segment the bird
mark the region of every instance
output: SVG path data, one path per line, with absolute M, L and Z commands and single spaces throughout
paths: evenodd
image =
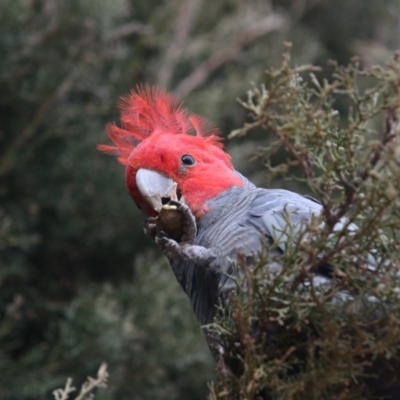
M 168 259 L 176 279 L 190 300 L 195 316 L 201 325 L 205 326 L 213 322 L 220 301 L 226 299 L 235 288 L 236 263 L 244 258 L 250 265 L 263 250 L 265 241 L 274 247 L 270 250 L 274 259 L 285 251 L 288 241 L 294 240 L 314 217 L 321 215 L 323 207 L 317 200 L 288 190 L 261 188 L 256 186 L 234 168 L 229 154 L 224 151 L 222 137 L 218 128 L 204 117 L 187 111 L 178 97 L 159 88 L 147 86 L 134 89 L 126 96 L 122 96 L 119 104 L 121 126 L 111 123 L 107 125 L 106 132 L 113 145 L 98 144 L 99 151 L 116 156 L 125 169 L 126 188 L 132 199 L 145 216 L 144 233 L 157 243 L 163 253 Z M 313 272 L 315 285 L 322 285 L 332 280 L 329 269 L 322 266 Z M 205 334 L 211 351 L 217 359 L 223 350 L 216 348 L 214 336 Z M 334 229 L 341 229 L 346 225 L 350 232 L 358 228 L 342 219 Z M 280 269 L 279 262 L 271 261 L 266 267 L 272 271 Z M 288 223 L 294 228 L 294 234 L 287 234 Z

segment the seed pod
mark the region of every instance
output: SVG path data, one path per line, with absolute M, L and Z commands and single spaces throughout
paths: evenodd
M 178 209 L 175 205 L 171 205 L 167 203 L 167 204 L 163 206 L 156 220 L 156 225 L 157 231 L 163 231 L 171 238 L 178 242 L 181 242 L 183 232 L 184 218 L 182 213 Z

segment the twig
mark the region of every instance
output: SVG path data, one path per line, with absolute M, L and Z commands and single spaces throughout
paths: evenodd
M 17 53 L 13 60 L 17 60 L 31 54 L 34 49 L 43 43 L 43 41 L 47 39 L 54 34 L 57 30 L 59 26 L 59 16 L 57 4 L 54 0 L 45 0 L 43 9 L 44 11 L 44 16 L 49 19 L 47 25 L 43 28 L 34 32 L 30 31 L 29 35 L 26 35 L 23 42 L 24 46 L 21 52 Z M 42 17 L 36 18 L 36 24 L 41 27 L 43 26 L 43 21 L 41 21 Z
M 180 96 L 185 97 L 196 88 L 203 83 L 212 72 L 224 64 L 238 55 L 242 49 L 260 37 L 272 31 L 279 29 L 285 24 L 286 20 L 281 16 L 277 14 L 272 14 L 255 24 L 246 31 L 240 34 L 236 39 L 223 49 L 214 53 L 205 61 L 201 64 L 175 88 L 174 92 Z
M 107 364 L 102 363 L 97 373 L 97 378 L 88 377 L 86 382 L 82 385 L 79 395 L 73 400 L 84 400 L 88 398 L 86 396 L 90 394 L 96 387 L 101 388 L 106 388 L 109 375 L 107 371 Z M 72 385 L 72 379 L 68 377 L 65 387 L 57 389 L 52 392 L 56 400 L 68 400 L 70 392 L 71 393 L 77 390 Z
M 52 394 L 54 395 L 55 399 L 56 400 L 68 400 L 69 394 L 76 390 L 76 388 L 72 386 L 72 378 L 68 378 L 65 386 L 63 389 L 60 388 L 53 391 Z
M 102 363 L 98 371 L 97 378 L 97 379 L 91 378 L 93 377 L 88 377 L 88 379 L 82 386 L 81 390 L 79 394 L 75 399 L 76 400 L 84 400 L 87 395 L 95 388 L 98 387 L 103 388 L 107 387 L 107 383 L 109 374 L 108 375 L 107 368 L 107 364 L 103 363 Z
M 370 163 L 360 175 L 361 181 L 365 181 L 369 175 L 369 171 L 375 167 L 381 158 L 383 149 L 395 136 L 398 122 L 395 108 L 391 108 L 386 111 L 385 130 L 382 137 L 381 143 L 372 156 Z M 345 201 L 333 212 L 325 206 L 323 207 L 327 223 L 327 228 L 329 233 L 333 231 L 335 226 L 340 220 L 349 210 L 353 202 L 355 194 L 358 192 L 358 185 L 349 185 L 344 176 L 341 176 L 340 183 L 344 186 L 345 192 Z M 303 264 L 307 268 L 301 268 L 301 271 L 293 281 L 291 289 L 294 290 L 304 279 L 308 273 L 315 271 L 315 269 L 327 262 L 334 254 L 339 252 L 349 244 L 345 241 L 338 238 L 335 245 L 327 252 L 323 256 L 316 259 L 314 254 L 309 254 L 308 258 Z M 378 210 L 375 216 L 370 218 L 369 225 L 374 226 L 376 218 L 381 216 L 384 208 Z M 350 218 L 342 231 L 346 231 L 351 222 Z M 352 237 L 353 241 L 358 239 L 359 233 Z M 316 265 L 313 261 L 317 261 Z M 307 267 L 311 264 L 311 268 Z M 292 154 L 297 154 L 292 151 Z
M 180 8 L 180 11 L 177 17 L 175 25 L 174 35 L 167 49 L 163 58 L 160 63 L 160 68 L 157 75 L 157 80 L 160 85 L 164 87 L 167 87 L 170 81 L 174 69 L 183 51 L 191 30 L 195 23 L 196 17 L 199 15 L 198 11 L 200 8 L 203 0 L 192 0 L 190 1 L 184 1 L 179 4 Z
M 386 115 L 386 127 L 380 144 L 374 153 L 368 165 L 360 175 L 361 182 L 365 181 L 368 177 L 372 169 L 375 168 L 381 158 L 383 150 L 387 145 L 395 136 L 395 130 L 398 123 L 396 116 L 395 109 L 392 108 L 387 110 Z M 352 203 L 360 182 L 353 185 L 349 185 L 345 178 L 341 178 L 341 183 L 344 187 L 345 191 L 345 199 L 341 206 L 327 218 L 327 223 L 332 229 L 336 224 L 348 211 Z
M 29 139 L 36 131 L 41 123 L 53 109 L 54 103 L 67 93 L 74 81 L 81 71 L 83 65 L 78 64 L 73 70 L 69 72 L 52 94 L 48 98 L 37 111 L 31 121 L 18 137 L 12 142 L 7 151 L 0 160 L 0 176 L 4 175 L 10 168 L 19 150 Z
M 376 150 L 371 160 L 369 165 L 361 175 L 361 179 L 364 180 L 367 178 L 370 170 L 375 167 L 381 158 L 383 150 L 391 140 L 395 137 L 396 133 L 396 128 L 398 124 L 396 113 L 396 108 L 390 108 L 386 111 L 385 126 L 385 131 L 382 137 L 381 143 Z
M 134 21 L 122 26 L 121 26 L 107 34 L 105 37 L 105 41 L 108 42 L 119 40 L 125 37 L 130 35 L 139 33 L 143 34 L 147 33 L 146 34 L 151 32 L 151 28 L 147 25 Z

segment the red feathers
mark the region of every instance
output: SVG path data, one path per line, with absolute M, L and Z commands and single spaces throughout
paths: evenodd
M 198 115 L 189 113 L 187 110 L 182 108 L 180 100 L 174 95 L 169 94 L 159 88 L 146 86 L 143 90 L 139 88 L 136 92 L 133 90 L 129 96 L 122 97 L 119 106 L 121 113 L 121 120 L 122 128 L 117 127 L 115 124 L 109 124 L 106 128 L 107 134 L 116 146 L 104 145 L 99 145 L 98 149 L 103 152 L 117 156 L 120 163 L 125 165 L 130 154 L 140 142 L 144 140 L 154 133 L 193 135 L 204 138 L 208 144 L 222 148 L 221 138 L 217 136 L 219 133 L 219 129 L 206 119 Z
M 115 146 L 103 145 L 97 146 L 100 150 L 117 156 L 120 163 L 125 164 L 125 178 L 127 190 L 140 209 L 149 216 L 155 216 L 156 212 L 146 199 L 146 193 L 144 188 L 139 190 L 136 180 L 139 169 L 154 171 L 170 179 L 177 184 L 179 191 L 194 215 L 198 217 L 207 212 L 207 201 L 233 186 L 244 186 L 244 182 L 235 172 L 228 153 L 223 150 L 221 140 L 217 135 L 220 131 L 203 117 L 190 113 L 183 108 L 178 98 L 159 89 L 147 87 L 133 91 L 129 96 L 121 98 L 119 106 L 121 113 L 121 128 L 113 124 L 107 125 L 107 133 Z M 185 155 L 189 155 L 194 159 L 194 164 L 186 165 L 182 160 Z

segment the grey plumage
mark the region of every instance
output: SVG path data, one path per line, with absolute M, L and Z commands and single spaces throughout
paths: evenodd
M 312 217 L 322 214 L 322 206 L 317 201 L 286 190 L 272 189 L 260 189 L 251 184 L 244 187 L 233 187 L 207 203 L 209 210 L 203 217 L 196 219 L 197 233 L 192 245 L 188 245 L 184 252 L 185 257 L 170 257 L 171 266 L 179 283 L 190 299 L 195 315 L 202 326 L 212 322 L 216 312 L 216 306 L 220 298 L 224 299 L 226 294 L 237 285 L 232 278 L 236 271 L 232 265 L 232 261 L 237 259 L 238 254 L 244 254 L 251 261 L 262 249 L 264 240 L 274 245 L 272 252 L 278 256 L 284 251 L 288 240 L 296 240 Z M 390 364 L 383 367 L 379 364 L 371 366 L 371 370 L 378 373 L 379 378 L 370 382 L 374 394 L 387 395 L 393 400 L 397 398 L 400 382 Z M 314 272 L 314 286 L 333 283 L 331 277 L 327 275 L 326 268 Z M 206 338 L 214 356 L 218 356 L 218 338 L 207 333 Z M 335 230 L 346 228 L 350 233 L 358 228 L 344 218 L 335 225 Z M 274 272 L 281 267 L 275 260 L 265 266 Z M 376 263 L 374 257 L 370 254 L 368 268 L 374 270 Z M 334 300 L 341 301 L 348 298 L 348 294 L 338 293 Z M 287 229 L 288 223 L 292 227 L 289 235 Z
M 276 253 L 284 250 L 287 237 L 283 232 L 289 216 L 295 232 L 299 232 L 312 217 L 320 214 L 322 206 L 316 202 L 290 191 L 273 189 L 261 189 L 254 186 L 233 187 L 207 203 L 210 211 L 197 220 L 198 231 L 194 244 L 207 249 L 216 257 L 206 266 L 198 266 L 196 262 L 175 258 L 170 260 L 172 268 L 180 284 L 189 297 L 197 318 L 202 325 L 212 322 L 215 312 L 215 306 L 219 297 L 223 292 L 232 288 L 234 284 L 228 277 L 233 274 L 232 260 L 237 260 L 238 254 L 243 254 L 249 257 L 255 256 L 262 250 L 263 240 L 277 243 Z

